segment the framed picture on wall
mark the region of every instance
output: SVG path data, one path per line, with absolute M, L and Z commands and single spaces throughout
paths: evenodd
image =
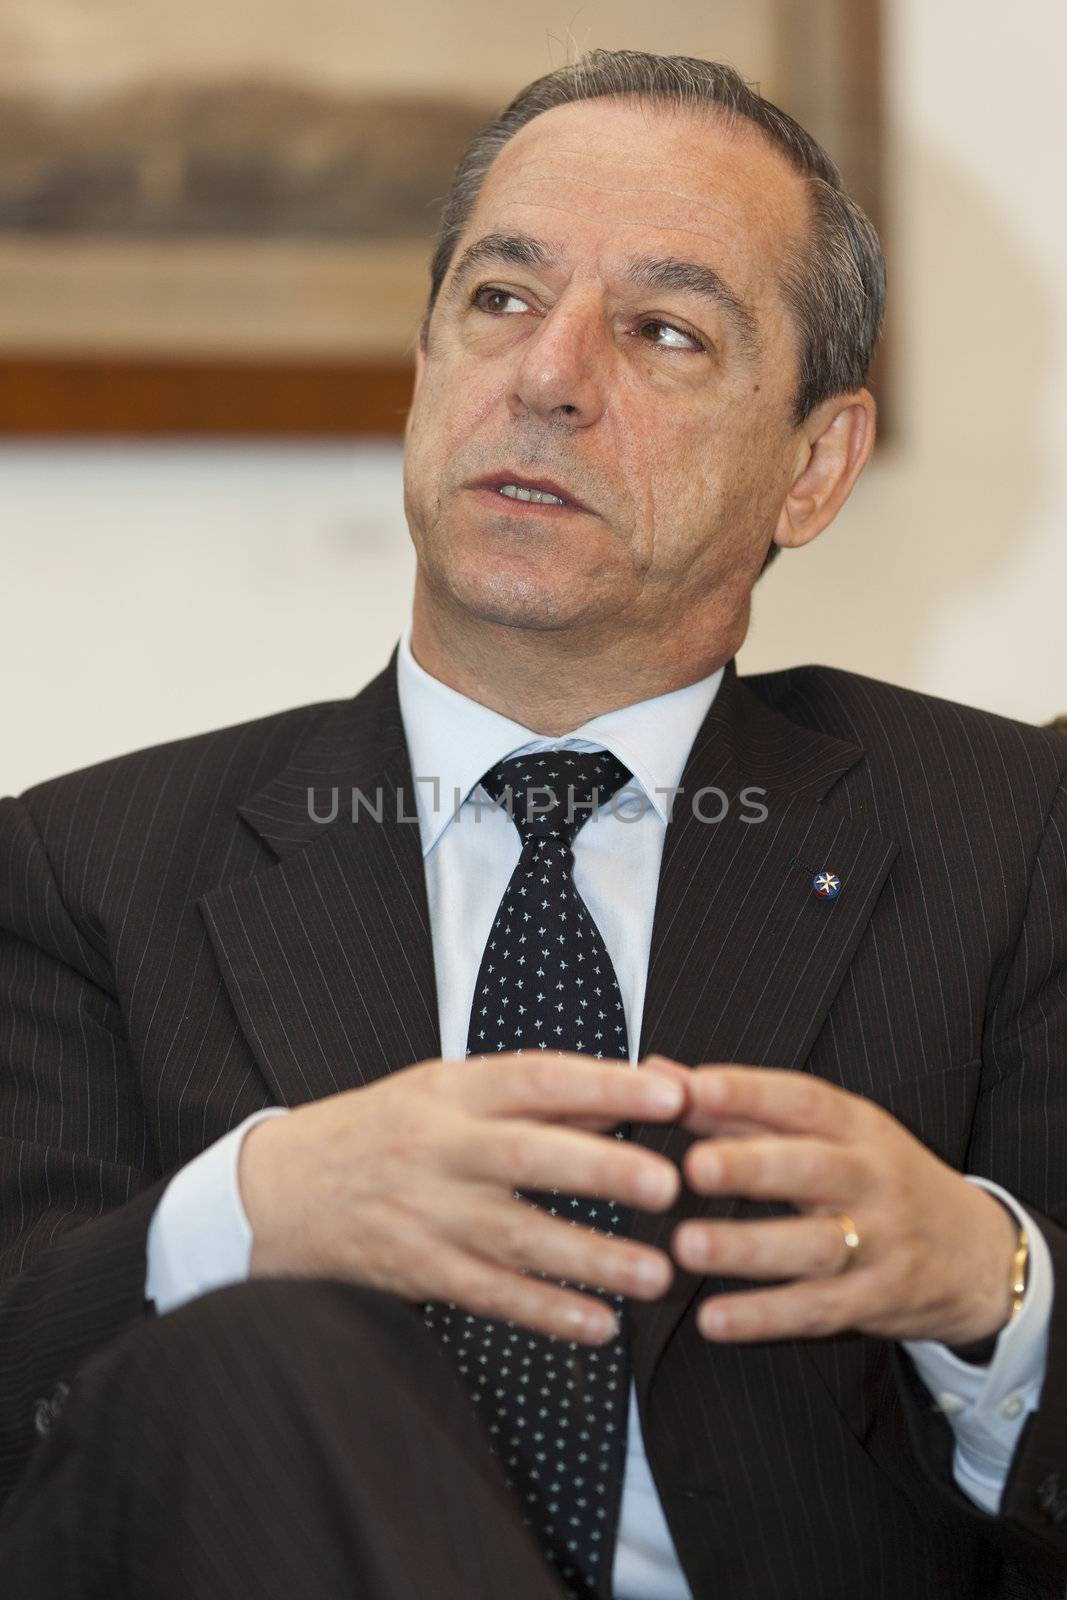
M 753 0 L 741 9 L 722 0 L 662 0 L 652 21 L 644 0 L 595 0 L 577 10 L 522 0 L 495 14 L 473 0 L 411 0 L 387 11 L 344 0 L 231 0 L 223 10 L 209 0 L 138 0 L 6 0 L 0 26 L 0 434 L 348 434 L 401 432 L 410 389 L 413 341 L 428 289 L 428 261 L 441 202 L 466 143 L 525 83 L 596 45 L 727 60 L 822 139 L 866 209 L 881 222 L 878 0 Z

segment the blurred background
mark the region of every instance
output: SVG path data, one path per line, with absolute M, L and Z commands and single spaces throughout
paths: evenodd
M 728 60 L 821 138 L 882 230 L 890 269 L 890 322 L 876 382 L 886 427 L 875 458 L 841 517 L 810 550 L 784 554 L 759 585 L 742 672 L 822 661 L 1037 722 L 1067 711 L 1067 293 L 1067 221 L 1062 204 L 1061 73 L 1067 23 L 1061 0 L 937 0 L 610 0 L 511 0 L 505 9 L 463 0 L 412 0 L 391 10 L 338 0 L 3 0 L 0 40 L 0 793 L 139 746 L 357 690 L 383 664 L 408 615 L 413 567 L 401 503 L 399 440 L 437 210 L 465 141 L 531 79 L 600 44 Z

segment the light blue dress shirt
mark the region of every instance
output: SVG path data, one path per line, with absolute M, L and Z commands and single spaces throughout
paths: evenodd
M 410 626 L 399 643 L 398 695 L 413 772 L 432 933 L 442 1053 L 447 1060 L 464 1057 L 477 968 L 500 900 L 521 851 L 519 834 L 506 814 L 488 804 L 478 783 L 483 773 L 507 756 L 553 748 L 610 750 L 635 775 L 618 802 L 577 833 L 573 876 L 613 959 L 625 1008 L 632 1064 L 636 1066 L 659 870 L 672 789 L 678 784 L 693 740 L 722 680 L 722 670 L 678 691 L 598 716 L 565 737 L 543 737 L 447 687 L 422 669 L 410 651 Z M 1022 1311 L 998 1339 L 995 1357 L 987 1368 L 969 1366 L 935 1341 L 906 1342 L 905 1347 L 957 1437 L 953 1471 L 959 1487 L 980 1507 L 996 1512 L 1018 1438 L 1029 1411 L 1037 1406 L 1044 1375 L 1052 1291 L 1051 1260 L 1043 1236 L 1012 1197 L 985 1179 L 973 1179 L 1001 1199 L 1028 1227 L 1031 1242 L 1030 1277 Z M 253 1115 L 182 1168 L 169 1183 L 149 1225 L 146 1292 L 162 1315 L 198 1295 L 248 1277 L 252 1238 L 236 1180 L 241 1139 L 255 1123 L 287 1111 L 273 1106 Z M 627 1453 L 613 1579 L 615 1600 L 691 1600 L 644 1450 L 635 1389 L 631 1383 Z

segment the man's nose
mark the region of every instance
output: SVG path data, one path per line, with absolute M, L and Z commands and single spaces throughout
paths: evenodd
M 521 347 L 509 394 L 509 407 L 516 416 L 528 411 L 546 419 L 561 420 L 576 428 L 588 426 L 603 414 L 612 358 L 609 330 L 605 326 L 602 308 L 591 299 L 569 305 L 556 304 Z

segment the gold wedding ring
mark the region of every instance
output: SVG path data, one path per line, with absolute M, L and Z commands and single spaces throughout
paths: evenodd
M 833 1219 L 841 1229 L 846 1249 L 846 1254 L 837 1270 L 840 1273 L 846 1271 L 854 1263 L 860 1248 L 860 1236 L 853 1221 L 846 1213 L 833 1213 Z

